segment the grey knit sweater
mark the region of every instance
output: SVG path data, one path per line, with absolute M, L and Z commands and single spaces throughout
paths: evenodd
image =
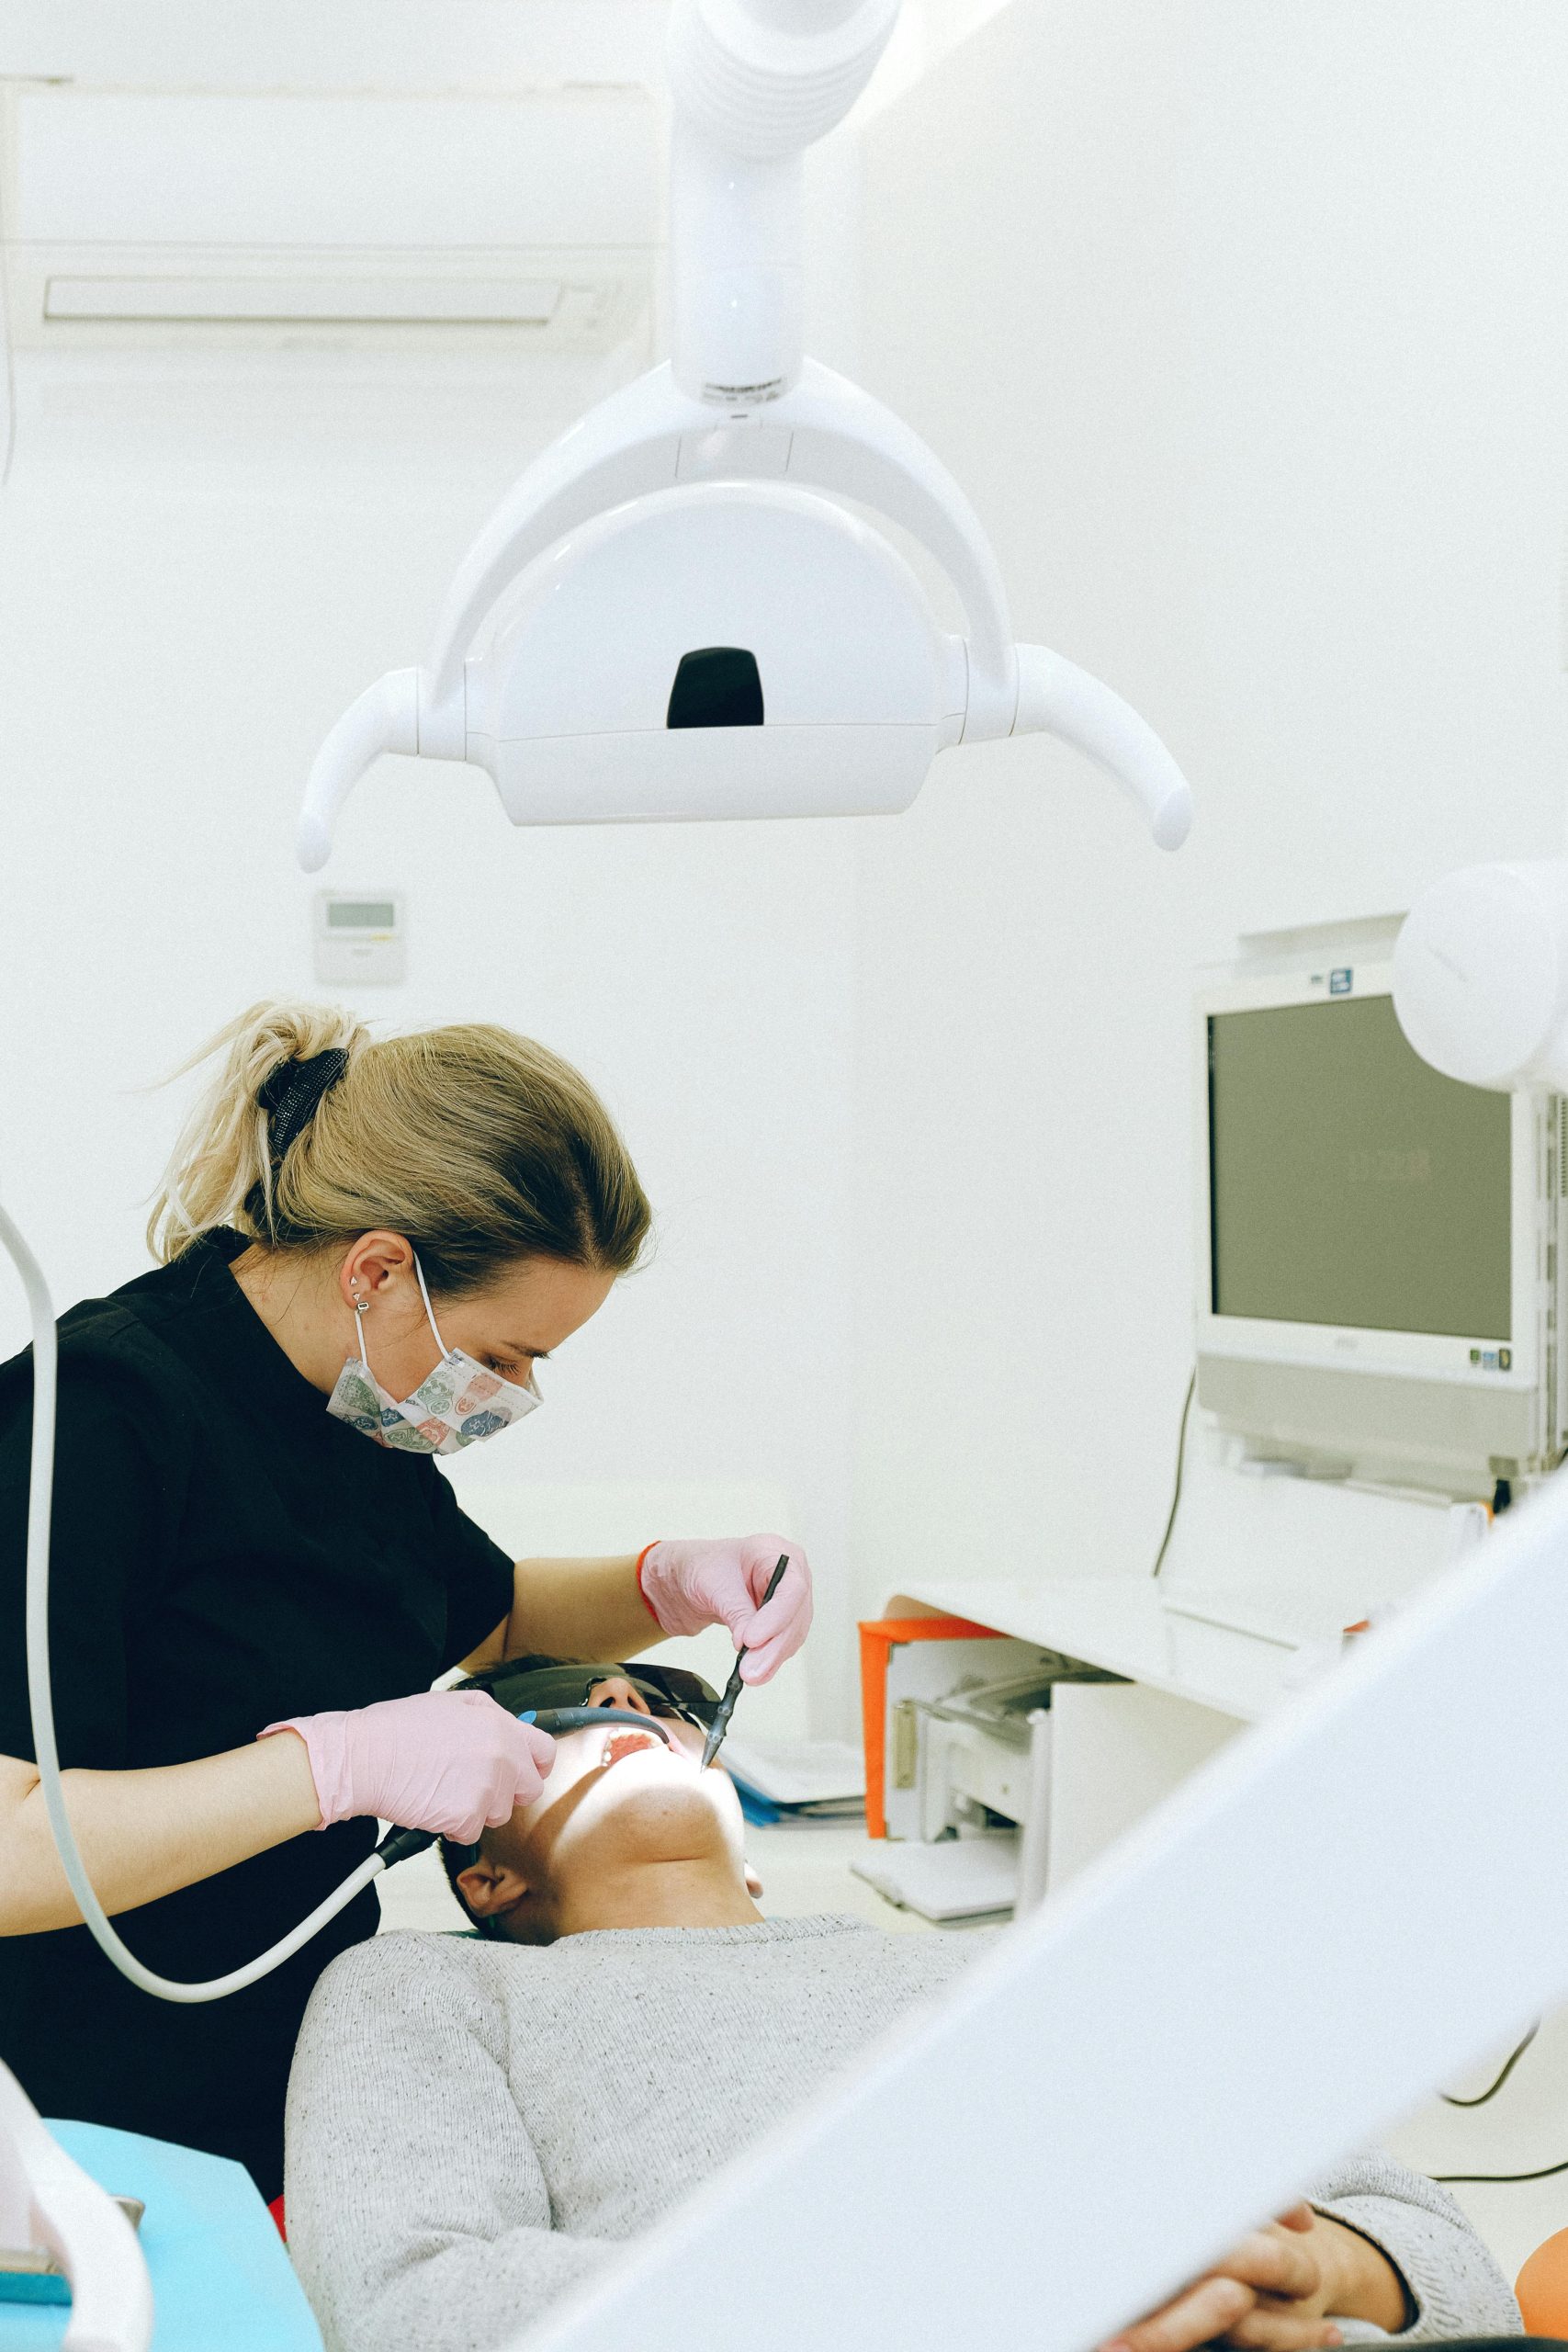
M 395 1933 L 355 1946 L 323 1973 L 304 2021 L 288 2093 L 287 2183 L 290 2250 L 333 2352 L 489 2352 L 748 2144 L 908 2007 L 948 1984 L 990 1937 L 886 1935 L 853 1918 L 814 1917 L 725 1928 L 610 1931 L 578 1935 L 542 1949 L 433 1934 Z M 1417 2310 L 1412 2335 L 1516 2334 L 1520 2316 L 1501 2274 L 1447 2194 L 1382 2157 L 1346 2164 L 1318 2188 L 1313 2201 L 1381 2245 L 1403 2273 Z

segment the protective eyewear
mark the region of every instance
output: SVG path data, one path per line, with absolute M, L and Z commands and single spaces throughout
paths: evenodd
M 483 1687 L 511 1713 L 540 1723 L 547 1730 L 570 1728 L 545 1720 L 570 1712 L 582 1721 L 614 1711 L 591 1705 L 592 1692 L 613 1679 L 626 1682 L 655 1716 L 674 1716 L 706 1734 L 720 1705 L 719 1696 L 700 1676 L 684 1669 L 647 1664 L 607 1661 L 568 1661 L 525 1658 L 508 1663 L 516 1670 L 485 1676 Z

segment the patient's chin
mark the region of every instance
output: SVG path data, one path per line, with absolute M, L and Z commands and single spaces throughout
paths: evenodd
M 590 1837 L 604 1849 L 614 1845 L 621 1859 L 657 1860 L 727 1851 L 736 1835 L 735 1803 L 729 1783 L 716 1775 L 639 1769 L 636 1758 L 613 1767 L 576 1809 L 563 1837 L 574 1849 Z

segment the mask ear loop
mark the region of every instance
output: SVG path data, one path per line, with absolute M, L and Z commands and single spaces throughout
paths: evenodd
M 444 1361 L 451 1354 L 444 1340 L 435 1321 L 421 1262 L 416 1252 L 414 1258 L 414 1266 L 424 1308 L 431 1329 Z
M 415 1252 L 413 1262 L 426 1316 L 443 1361 L 450 1361 L 456 1351 L 448 1349 L 436 1324 L 421 1261 Z M 534 1370 L 531 1366 L 526 1382 L 502 1382 L 503 1386 L 522 1392 L 531 1397 L 536 1407 L 544 1401 L 537 1386 Z

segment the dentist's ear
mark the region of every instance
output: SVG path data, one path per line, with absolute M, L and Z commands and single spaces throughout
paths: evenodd
M 514 1867 L 482 1855 L 457 1875 L 457 1885 L 469 1910 L 478 1917 L 489 1918 L 513 1907 L 533 1892 L 528 1883 Z

